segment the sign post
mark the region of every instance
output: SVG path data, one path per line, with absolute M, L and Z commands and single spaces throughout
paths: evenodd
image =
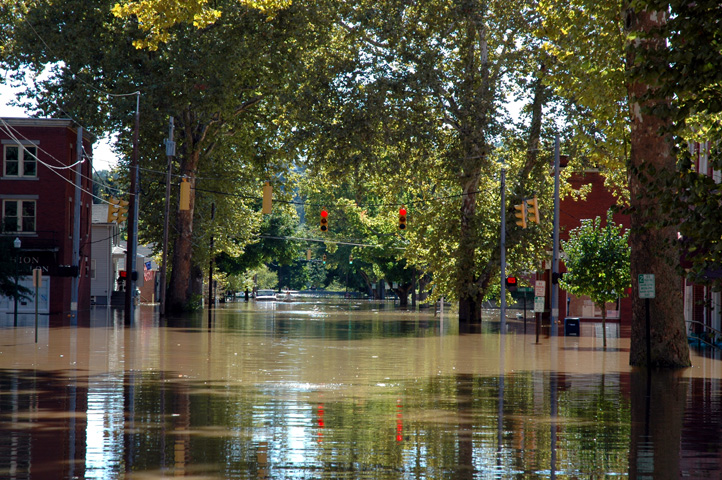
M 646 332 L 647 362 L 647 367 L 651 368 L 651 336 L 650 313 L 650 299 L 655 298 L 656 296 L 655 281 L 655 274 L 638 274 L 638 290 L 640 299 L 645 299 Z
M 538 280 L 535 282 L 534 293 L 535 296 L 534 301 L 534 309 L 536 320 L 536 343 L 539 343 L 540 327 L 540 323 L 539 316 L 544 310 L 545 305 L 546 283 L 544 280 Z

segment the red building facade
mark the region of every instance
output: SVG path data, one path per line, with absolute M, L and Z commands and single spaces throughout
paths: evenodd
M 606 222 L 607 211 L 618 204 L 619 200 L 612 190 L 604 185 L 604 177 L 598 170 L 590 169 L 583 172 L 573 173 L 568 180 L 569 185 L 575 190 L 580 190 L 584 187 L 591 190 L 583 199 L 578 199 L 568 195 L 560 200 L 560 241 L 569 241 L 569 232 L 580 226 L 582 220 L 601 217 L 603 226 Z M 577 317 L 583 320 L 601 320 L 602 314 L 600 310 L 596 308 L 588 297 L 576 297 L 559 288 L 559 317 L 562 321 L 565 317 Z M 614 303 L 607 304 L 607 320 L 614 321 L 629 325 L 631 321 L 631 298 L 627 296 Z M 630 219 L 628 215 L 614 212 L 613 219 L 616 224 L 621 224 L 625 229 L 630 227 Z M 550 264 L 545 266 L 545 278 L 547 285 L 551 284 Z M 560 245 L 561 258 L 559 268 L 562 273 L 566 271 L 563 260 L 563 252 Z M 551 288 L 547 288 L 547 297 L 549 297 Z
M 43 285 L 38 294 L 38 310 L 42 313 L 68 315 L 75 306 L 78 311 L 87 311 L 90 307 L 90 259 L 92 204 L 92 145 L 95 139 L 92 135 L 83 132 L 80 171 L 79 256 L 77 266 L 73 262 L 74 227 L 77 209 L 76 190 L 78 151 L 78 131 L 71 120 L 54 119 L 0 118 L 0 133 L 2 169 L 0 179 L 0 197 L 2 220 L 1 235 L 20 240 L 21 246 L 16 255 L 22 277 L 21 284 L 32 287 L 31 269 L 39 268 L 43 275 Z M 35 299 L 22 301 L 18 309 L 19 314 L 35 312 Z M 77 305 L 71 305 L 73 298 L 73 282 L 76 277 L 78 285 Z M 6 300 L 0 303 L 0 310 L 13 311 L 13 303 Z

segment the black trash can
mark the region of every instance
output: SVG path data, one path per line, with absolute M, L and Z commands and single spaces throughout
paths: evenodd
M 580 336 L 580 319 L 577 317 L 566 317 L 564 323 L 564 328 L 565 336 Z

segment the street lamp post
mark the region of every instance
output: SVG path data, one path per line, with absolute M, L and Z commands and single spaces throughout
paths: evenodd
M 15 283 L 14 306 L 14 326 L 17 327 L 18 323 L 18 292 L 19 284 L 18 286 L 19 278 L 19 254 L 21 246 L 21 241 L 18 236 L 14 240 L 13 244 L 15 251 L 15 261 L 16 265 L 15 272 Z

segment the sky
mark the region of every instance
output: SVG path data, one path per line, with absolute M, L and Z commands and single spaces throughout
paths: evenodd
M 97 139 L 93 147 L 93 168 L 97 171 L 110 169 L 113 166 L 117 165 L 117 155 L 112 151 L 111 144 L 111 139 L 107 138 Z M 21 108 L 9 105 L 9 103 L 15 98 L 15 93 L 11 87 L 5 84 L 0 84 L 0 117 L 27 117 L 25 111 Z

